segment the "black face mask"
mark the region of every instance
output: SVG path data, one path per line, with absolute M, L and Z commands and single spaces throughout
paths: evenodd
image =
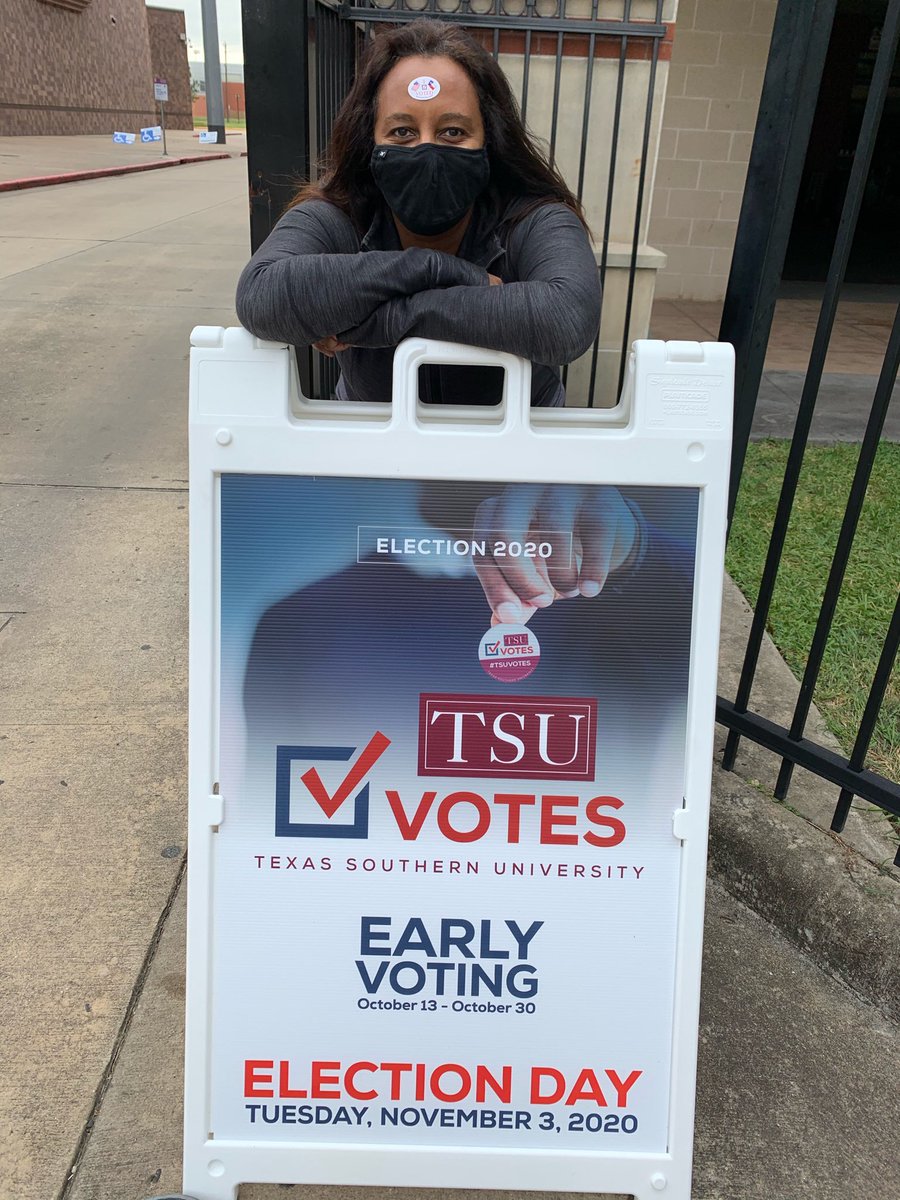
M 428 236 L 444 232 L 460 222 L 489 182 L 490 166 L 487 151 L 425 143 L 415 147 L 375 145 L 370 162 L 372 175 L 388 206 L 407 229 L 416 234 Z

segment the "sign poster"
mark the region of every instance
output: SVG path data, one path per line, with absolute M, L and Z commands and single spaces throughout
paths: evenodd
M 220 678 L 241 681 L 223 692 L 219 728 L 223 821 L 215 837 L 210 1126 L 217 1141 L 542 1149 L 621 1154 L 667 1152 L 681 844 L 673 834 L 673 815 L 682 803 L 698 489 L 224 474 L 220 481 Z M 252 619 L 240 601 L 259 579 L 262 546 L 285 585 Z

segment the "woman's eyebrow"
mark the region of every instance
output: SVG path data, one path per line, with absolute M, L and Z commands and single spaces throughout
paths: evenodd
M 438 121 L 442 122 L 449 121 L 454 121 L 468 125 L 472 123 L 473 119 L 471 115 L 455 112 L 450 112 L 439 115 Z M 413 114 L 407 113 L 393 113 L 382 119 L 386 122 L 400 122 L 415 123 L 417 118 Z

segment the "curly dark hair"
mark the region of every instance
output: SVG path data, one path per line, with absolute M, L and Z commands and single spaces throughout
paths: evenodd
M 515 211 L 518 220 L 543 203 L 560 202 L 574 211 L 584 223 L 583 208 L 524 125 L 509 82 L 491 55 L 458 25 L 434 19 L 418 19 L 374 35 L 362 58 L 354 81 L 336 117 L 318 181 L 303 184 L 289 207 L 310 199 L 327 199 L 347 214 L 359 232 L 365 232 L 382 200 L 368 167 L 373 147 L 377 91 L 386 75 L 398 61 L 413 56 L 450 58 L 465 70 L 478 94 L 491 170 L 490 187 L 503 209 L 516 198 L 524 201 Z

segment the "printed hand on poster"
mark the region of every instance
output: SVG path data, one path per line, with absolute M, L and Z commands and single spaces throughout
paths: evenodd
M 547 557 L 515 557 L 491 554 L 474 558 L 474 566 L 492 613 L 492 623 L 527 623 L 537 609 L 550 607 L 555 601 L 581 596 L 591 598 L 600 594 L 610 574 L 634 560 L 641 541 L 636 512 L 614 486 L 595 486 L 511 484 L 500 494 L 482 501 L 475 513 L 473 539 L 506 546 L 538 541 L 551 547 Z
M 303 596 L 312 604 L 317 588 L 336 588 L 381 617 L 386 603 L 406 616 L 409 645 L 433 637 L 442 604 L 449 604 L 456 617 L 464 606 L 470 613 L 474 643 L 489 625 L 538 623 L 540 637 L 565 638 L 578 623 L 601 622 L 606 635 L 634 648 L 641 661 L 656 661 L 667 637 L 663 624 L 646 620 L 657 589 L 666 596 L 667 614 L 690 609 L 693 566 L 691 539 L 696 501 L 670 488 L 663 499 L 649 489 L 619 489 L 611 485 L 551 484 L 457 481 L 283 479 L 266 476 L 232 480 L 223 492 L 224 514 L 236 530 L 253 532 L 242 541 L 240 556 L 222 567 L 222 636 L 231 649 L 222 677 L 224 712 L 242 714 L 244 686 L 252 645 L 267 615 L 288 598 Z M 349 602 L 340 608 L 347 628 L 356 629 L 363 617 Z M 410 553 L 402 547 L 409 541 L 440 547 L 431 553 Z M 395 589 L 403 586 L 405 596 L 421 598 L 405 607 L 396 605 Z M 230 735 L 235 749 L 244 735 L 235 725 Z M 389 567 L 387 576 L 372 574 L 375 564 Z M 548 611 L 534 621 L 539 607 Z

